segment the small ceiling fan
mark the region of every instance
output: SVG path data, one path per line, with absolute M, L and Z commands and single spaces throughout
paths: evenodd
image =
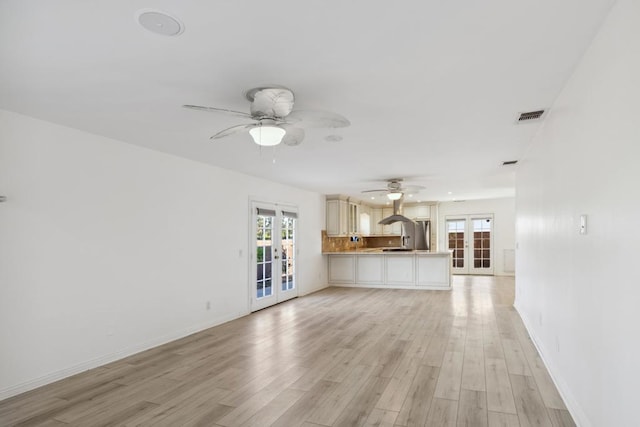
M 399 200 L 406 193 L 414 193 L 420 190 L 426 188 L 418 185 L 410 185 L 402 186 L 403 178 L 392 178 L 387 180 L 387 189 L 379 189 L 365 190 L 361 193 L 377 193 L 380 195 L 386 195 L 389 200 Z
M 295 98 L 293 92 L 285 87 L 274 85 L 273 86 L 257 87 L 246 92 L 245 97 L 251 103 L 249 113 L 221 108 L 192 105 L 182 105 L 186 108 L 204 111 L 218 112 L 230 114 L 255 121 L 251 123 L 240 124 L 223 130 L 213 135 L 210 139 L 220 139 L 237 133 L 248 132 L 252 137 L 255 143 L 262 146 L 273 146 L 282 143 L 292 146 L 299 145 L 304 138 L 305 134 L 304 128 L 336 128 L 349 126 L 350 122 L 344 117 L 335 113 L 322 111 L 300 110 L 293 110 Z

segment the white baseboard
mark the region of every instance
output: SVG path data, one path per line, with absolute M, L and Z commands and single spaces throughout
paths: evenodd
M 562 378 L 557 369 L 545 355 L 546 353 L 545 349 L 537 338 L 533 330 L 530 326 L 528 319 L 523 314 L 516 302 L 514 307 L 522 320 L 524 325 L 546 368 L 554 384 L 565 404 L 574 421 L 578 427 L 592 427 L 592 425 L 583 409 L 574 396 L 566 382 Z
M 141 352 L 170 342 L 241 317 L 250 313 L 238 313 L 238 315 L 229 316 L 225 316 L 169 334 L 161 336 L 107 355 L 102 356 L 59 370 L 50 373 L 12 386 L 0 389 L 0 401 L 34 389 L 69 377 L 91 369 L 105 365 Z
M 450 290 L 453 288 L 444 284 L 441 286 L 426 286 L 404 285 L 384 285 L 362 284 L 338 283 L 332 283 L 328 286 L 342 287 L 357 288 L 385 289 L 393 289 L 416 290 L 422 290 L 426 291 L 435 290 Z

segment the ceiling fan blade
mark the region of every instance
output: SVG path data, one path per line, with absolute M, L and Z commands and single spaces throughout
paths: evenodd
M 253 98 L 250 109 L 253 117 L 259 117 L 282 118 L 290 114 L 293 108 L 294 102 L 294 95 L 289 89 L 277 87 L 270 87 L 266 88 L 261 88 L 251 94 Z
M 245 118 L 253 118 L 250 114 L 237 111 L 233 110 L 211 107 L 192 105 L 183 105 L 182 107 L 196 110 L 214 112 L 220 112 L 242 117 Z
M 388 191 L 388 189 L 376 189 L 372 190 L 365 190 L 361 192 L 363 193 L 385 193 L 385 195 Z
M 285 124 L 281 124 L 283 125 L 278 125 L 282 128 L 285 129 L 286 133 L 281 142 L 289 146 L 296 146 L 300 144 L 304 138 L 306 132 L 301 128 L 300 128 Z
M 333 128 L 346 127 L 350 125 L 349 120 L 339 114 L 327 111 L 311 110 L 297 110 L 292 112 L 287 117 L 287 122 L 299 124 L 300 126 L 314 128 Z
M 408 185 L 410 186 L 403 187 L 402 186 L 401 191 L 406 192 L 416 192 L 420 190 L 425 189 L 426 187 L 418 185 Z
M 256 123 L 257 124 L 245 124 L 233 126 L 229 128 L 223 130 L 210 137 L 210 139 L 218 139 L 238 133 L 247 132 L 251 129 L 260 125 Z

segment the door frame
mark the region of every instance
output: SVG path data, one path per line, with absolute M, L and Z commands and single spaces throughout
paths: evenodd
M 444 218 L 444 239 L 448 251 L 449 240 L 447 222 L 450 220 L 465 220 L 465 245 L 464 249 L 465 253 L 464 262 L 465 267 L 461 268 L 457 268 L 451 267 L 452 274 L 481 275 L 494 275 L 495 267 L 495 254 L 494 250 L 495 230 L 495 217 L 493 213 L 486 213 L 482 214 L 469 214 L 447 215 Z M 473 221 L 481 219 L 491 219 L 490 246 L 490 268 L 477 268 L 473 267 L 474 255 Z
M 299 254 L 298 242 L 299 224 L 300 219 L 296 217 L 296 223 L 294 237 L 294 287 L 290 290 L 282 290 L 281 271 L 281 257 L 277 261 L 277 269 L 275 261 L 272 265 L 272 286 L 273 292 L 270 296 L 262 298 L 258 300 L 256 296 L 256 259 L 257 255 L 256 246 L 256 237 L 257 231 L 256 216 L 258 208 L 274 210 L 276 214 L 272 234 L 272 245 L 274 249 L 278 249 L 278 256 L 281 256 L 282 249 L 281 224 L 283 211 L 294 213 L 298 216 L 298 207 L 295 205 L 276 202 L 270 202 L 254 199 L 250 199 L 249 204 L 249 220 L 248 265 L 248 302 L 249 312 L 257 311 L 299 296 L 297 279 L 299 276 L 297 259 Z M 277 283 L 273 280 L 277 278 Z M 273 236 L 276 236 L 276 241 Z

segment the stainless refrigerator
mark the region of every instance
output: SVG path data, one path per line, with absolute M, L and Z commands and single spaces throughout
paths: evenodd
M 402 241 L 401 246 L 405 249 L 426 250 L 430 250 L 430 220 L 423 220 L 413 221 L 407 220 L 402 223 Z

